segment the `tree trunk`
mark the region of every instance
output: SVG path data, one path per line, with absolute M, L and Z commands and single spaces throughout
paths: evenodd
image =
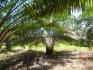
M 6 48 L 7 50 L 11 50 L 11 46 L 9 42 L 6 42 Z
M 9 39 L 8 37 L 5 41 L 6 45 L 6 49 L 8 50 L 11 50 L 11 45 L 9 41 Z
M 51 55 L 52 55 L 52 54 L 54 50 L 54 42 L 52 38 L 48 37 L 46 38 L 45 39 L 46 50 L 46 54 Z

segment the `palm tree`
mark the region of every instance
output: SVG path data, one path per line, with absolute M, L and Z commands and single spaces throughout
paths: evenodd
M 85 4 L 86 2 L 89 3 L 89 2 L 83 0 L 82 1 L 78 0 L 68 0 L 70 1 L 62 0 L 30 0 L 32 1 L 28 0 L 11 0 L 11 2 L 7 2 L 6 6 L 2 8 L 1 6 L 0 9 L 0 13 L 2 13 L 4 14 L 0 14 L 1 15 L 3 16 L 0 19 L 0 42 L 5 42 L 9 39 L 6 38 L 8 38 L 12 35 L 18 31 L 24 30 L 30 25 L 25 26 L 27 24 L 23 25 L 23 23 L 27 23 L 29 20 L 31 24 L 32 22 L 34 18 L 35 21 L 37 22 L 35 23 L 39 22 L 36 20 L 45 18 L 50 18 L 52 14 L 54 18 L 58 18 L 59 19 L 65 16 L 69 16 L 71 7 L 72 9 L 76 7 L 82 7 L 83 10 L 86 5 Z M 61 32 L 59 27 L 58 29 L 56 26 L 59 24 L 54 25 L 56 24 L 52 23 L 48 22 L 50 23 L 48 23 L 44 21 L 46 20 L 42 21 L 45 23 L 41 24 L 41 23 L 36 24 L 32 24 L 30 26 L 29 29 L 30 27 L 32 31 L 33 30 L 41 27 L 47 26 L 46 29 L 48 26 L 48 29 L 54 26 L 55 26 L 55 28 L 52 29 L 56 29 L 56 30 Z M 22 24 L 23 26 L 20 25 Z

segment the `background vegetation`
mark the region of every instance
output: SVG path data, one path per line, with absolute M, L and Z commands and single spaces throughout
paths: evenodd
M 91 48 L 93 44 L 93 24 L 93 19 L 92 15 L 93 9 L 92 11 L 93 5 L 93 1 L 91 0 L 68 0 L 70 1 L 62 0 L 1 0 L 0 3 L 0 44 L 1 46 L 5 45 L 7 47 L 5 48 L 9 50 L 14 46 L 15 46 L 19 45 L 23 47 L 28 44 L 33 44 L 34 42 L 34 45 L 38 46 L 39 43 L 43 43 L 47 46 L 53 47 L 55 44 L 55 42 L 60 42 L 64 43 L 64 42 L 75 45 L 79 46 L 83 46 Z M 46 42 L 49 41 L 49 43 Z M 48 37 L 48 41 L 47 39 Z

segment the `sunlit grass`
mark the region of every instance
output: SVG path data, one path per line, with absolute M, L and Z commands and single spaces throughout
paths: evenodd
M 71 45 L 67 43 L 56 43 L 54 47 L 54 50 L 60 51 L 63 50 L 74 51 L 72 50 L 83 51 L 89 51 L 88 47 L 81 47 L 73 45 Z M 37 45 L 32 44 L 28 44 L 23 46 L 16 46 L 13 48 L 24 48 L 28 50 L 28 49 L 40 51 L 45 51 L 46 49 L 44 44 L 41 43 Z
M 89 51 L 88 47 L 85 47 L 81 46 L 83 47 L 72 45 L 71 45 L 67 43 L 57 43 L 55 46 L 55 50 L 59 50 L 57 51 L 64 50 L 70 50 L 68 51 L 72 50 L 71 51 L 75 50 L 80 51 Z

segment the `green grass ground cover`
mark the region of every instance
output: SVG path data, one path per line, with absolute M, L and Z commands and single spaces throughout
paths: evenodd
M 59 50 L 64 50 L 68 51 L 66 50 L 72 51 L 76 50 L 77 51 L 89 51 L 89 48 L 87 47 L 79 46 L 71 45 L 67 43 L 61 43 L 59 42 L 55 44 L 54 49 L 54 50 L 61 51 Z M 29 44 L 22 46 L 14 46 L 13 49 L 23 48 L 28 49 L 40 51 L 45 51 L 46 49 L 45 50 L 45 45 L 41 43 L 37 45 L 33 44 Z

